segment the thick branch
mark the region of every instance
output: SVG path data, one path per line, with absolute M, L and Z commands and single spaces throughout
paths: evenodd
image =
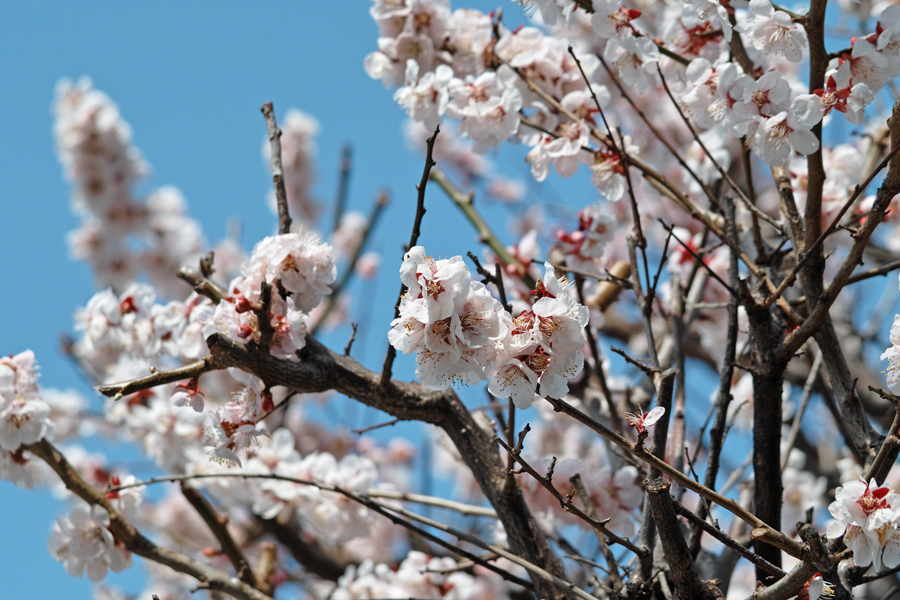
M 504 525 L 512 551 L 528 561 L 562 577 L 562 566 L 547 543 L 545 536 L 528 509 L 520 490 L 507 490 L 505 485 L 506 469 L 493 443 L 493 432 L 483 431 L 452 390 L 433 391 L 420 384 L 390 380 L 383 386 L 379 375 L 363 367 L 351 358 L 339 355 L 326 348 L 311 336 L 307 336 L 307 345 L 300 353 L 300 361 L 296 363 L 249 351 L 243 344 L 215 334 L 206 339 L 215 364 L 221 367 L 236 367 L 256 375 L 270 386 L 281 385 L 302 392 L 336 391 L 403 420 L 416 420 L 437 425 L 446 431 Z M 552 595 L 553 586 L 542 580 L 535 580 L 535 586 L 540 593 Z
M 669 490 L 671 486 L 663 477 L 645 482 L 649 510 L 653 516 L 662 546 L 669 568 L 669 572 L 673 581 L 675 598 L 679 600 L 711 600 L 717 598 L 722 598 L 721 593 L 716 594 L 701 581 L 693 565 L 693 559 L 678 523 Z

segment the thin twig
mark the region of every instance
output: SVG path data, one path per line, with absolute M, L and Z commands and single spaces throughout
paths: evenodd
M 147 376 L 120 383 L 94 386 L 101 394 L 118 400 L 127 395 L 178 381 L 200 377 L 204 373 L 217 369 L 211 357 L 207 357 L 193 363 L 167 371 L 156 371 Z
M 729 548 L 733 550 L 749 561 L 760 566 L 769 573 L 778 577 L 783 576 L 786 572 L 772 564 L 732 538 L 726 533 L 720 529 L 712 525 L 698 515 L 686 508 L 679 501 L 673 501 L 676 512 L 686 518 L 698 527 Z
M 552 583 L 556 586 L 586 600 L 596 600 L 596 598 L 577 586 L 565 580 L 518 556 L 498 547 L 484 542 L 479 538 L 470 534 L 457 530 L 446 525 L 407 511 L 390 506 L 384 506 L 388 510 L 407 517 L 450 534 L 461 540 L 478 546 L 485 550 L 492 552 L 524 568 L 534 575 Z
M 400 421 L 399 417 L 385 422 L 380 423 L 359 429 L 350 430 L 356 434 L 362 434 L 373 430 L 392 426 Z
M 719 462 L 725 439 L 728 408 L 732 400 L 731 389 L 739 330 L 738 323 L 738 297 L 733 293 L 729 298 L 725 352 L 719 376 L 719 388 L 715 403 L 715 419 L 710 431 L 709 454 L 704 482 L 707 487 L 714 489 L 719 468 Z M 726 221 L 726 234 L 733 243 L 737 242 L 737 230 L 734 204 L 730 197 L 726 196 L 721 199 Z M 728 272 L 729 282 L 728 289 L 735 290 L 739 287 L 738 256 L 732 249 L 729 254 L 729 263 Z M 701 536 L 700 529 L 695 527 L 692 533 L 689 546 L 694 557 L 700 550 Z M 704 518 L 708 515 L 709 506 L 701 505 L 699 517 Z
M 615 405 L 606 377 L 596 338 L 589 322 L 585 328 L 585 332 L 594 366 L 593 371 L 599 383 L 614 429 L 617 433 L 622 434 L 623 430 L 621 420 Z M 576 289 L 580 303 L 586 306 L 583 288 L 584 280 L 580 277 L 576 277 Z
M 733 296 L 737 296 L 737 291 L 734 289 L 727 283 L 712 269 L 708 266 L 702 258 L 698 256 L 694 250 L 690 248 L 688 244 L 681 240 L 678 236 L 674 234 L 674 226 L 666 224 L 662 219 L 657 219 L 663 227 L 698 263 L 715 279 Z
M 709 150 L 684 113 L 680 105 L 674 97 L 670 90 L 666 80 L 657 62 L 657 70 L 660 76 L 665 91 L 681 117 L 685 125 L 689 130 L 693 138 L 714 166 L 729 185 L 748 206 L 752 205 L 749 199 L 740 188 L 718 162 Z
M 515 448 L 510 447 L 504 440 L 497 438 L 498 443 L 519 463 L 523 471 L 529 474 L 559 501 L 562 508 L 579 518 L 596 530 L 602 532 L 607 538 L 609 542 L 619 544 L 638 555 L 644 554 L 642 550 L 628 540 L 617 535 L 607 528 L 604 521 L 599 521 L 590 517 L 580 509 L 572 503 L 571 495 L 563 495 L 552 483 L 552 465 L 548 473 L 550 477 L 540 475 L 534 468 L 521 457 L 521 448 L 518 444 Z
M 130 484 L 108 487 L 103 493 L 112 493 L 132 488 L 166 482 L 179 482 L 203 479 L 228 478 L 275 480 L 288 482 L 317 488 L 323 491 L 340 493 L 337 487 L 317 482 L 270 473 L 256 473 L 227 472 L 223 473 L 211 473 L 167 476 L 152 478 Z M 373 498 L 381 498 L 405 501 L 452 510 L 464 515 L 497 518 L 496 510 L 489 508 L 466 504 L 431 496 L 411 494 L 389 490 L 369 489 L 361 493 Z
M 358 328 L 358 324 L 354 322 L 351 323 L 352 331 L 350 337 L 346 346 L 344 350 L 344 356 L 349 356 L 351 351 L 352 346 L 355 340 Z
M 278 209 L 279 223 L 279 234 L 289 234 L 292 221 L 288 208 L 288 204 L 283 171 L 280 140 L 282 133 L 277 124 L 272 103 L 268 102 L 262 106 L 261 110 L 265 118 L 270 145 L 271 163 L 273 174 L 273 182 Z
M 883 276 L 899 268 L 900 268 L 900 260 L 892 262 L 857 273 L 848 278 L 846 285 L 852 284 L 871 278 L 879 276 Z
M 481 215 L 475 208 L 473 202 L 474 193 L 466 194 L 450 181 L 444 172 L 438 168 L 434 168 L 431 173 L 431 178 L 446 194 L 463 213 L 476 230 L 480 242 L 487 245 L 505 267 L 514 266 L 524 285 L 529 289 L 533 289 L 536 283 L 533 277 L 528 273 L 527 266 L 522 264 L 504 246 Z
M 813 386 L 817 377 L 823 361 L 822 352 L 817 351 L 803 388 L 800 404 L 785 443 L 784 454 L 782 458 L 782 462 L 781 469 L 783 473 L 787 466 L 790 453 L 794 446 L 800 431 L 801 423 L 807 406 L 812 394 Z
M 406 249 L 408 251 L 417 245 L 422 220 L 426 211 L 424 202 L 427 183 L 432 169 L 436 164 L 432 157 L 435 141 L 440 131 L 439 123 L 433 133 L 426 141 L 426 155 L 422 178 L 416 186 L 417 192 L 417 207 L 409 243 Z M 384 362 L 381 378 L 381 385 L 384 386 L 391 380 L 392 366 L 396 353 L 393 345 L 389 345 Z M 394 319 L 399 318 L 401 300 L 406 291 L 406 284 L 402 284 L 396 301 Z
M 483 277 L 482 283 L 486 284 L 491 283 L 497 287 L 500 302 L 506 312 L 512 313 L 512 310 L 508 302 L 502 278 L 502 267 L 500 263 L 495 263 L 495 273 L 490 272 L 482 266 L 478 258 L 470 251 L 466 254 L 475 265 L 477 273 Z
M 894 406 L 894 415 L 892 423 L 882 444 L 875 458 L 872 463 L 866 470 L 863 475 L 863 480 L 868 481 L 870 478 L 875 477 L 883 482 L 890 468 L 886 463 L 890 458 L 891 453 L 900 445 L 900 404 L 900 398 L 892 394 L 889 394 L 879 389 L 869 386 L 869 390 L 878 394 L 883 398 L 888 399 Z
M 340 169 L 333 224 L 333 232 L 338 230 L 345 209 L 349 186 L 349 182 L 352 171 L 352 147 L 349 143 L 342 148 Z

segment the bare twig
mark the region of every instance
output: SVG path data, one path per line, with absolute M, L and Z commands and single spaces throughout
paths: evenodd
M 783 473 L 788 463 L 789 456 L 796 442 L 797 436 L 799 435 L 801 423 L 807 406 L 812 394 L 813 386 L 817 377 L 822 364 L 822 354 L 819 350 L 816 354 L 802 392 L 801 400 L 785 444 L 784 454 L 782 460 L 781 469 Z
M 596 377 L 598 382 L 609 412 L 613 427 L 617 433 L 622 434 L 623 430 L 621 421 L 608 385 L 595 335 L 589 322 L 585 328 L 588 345 L 594 364 L 593 372 Z M 586 305 L 583 288 L 584 280 L 580 277 L 576 277 L 576 290 L 581 304 Z
M 883 276 L 899 268 L 900 268 L 900 260 L 898 260 L 857 273 L 848 278 L 846 285 L 852 284 L 871 278 L 879 276 Z
M 693 138 L 720 174 L 740 198 L 744 201 L 747 206 L 752 206 L 750 200 L 743 191 L 734 181 L 718 162 L 709 150 L 684 113 L 681 106 L 671 92 L 659 64 L 657 64 L 657 70 L 666 93 L 678 112 L 685 125 L 689 130 Z
M 188 283 L 197 293 L 210 299 L 214 304 L 218 304 L 224 297 L 228 296 L 227 292 L 208 279 L 209 274 L 205 273 L 204 265 L 210 265 L 206 268 L 211 268 L 213 257 L 213 253 L 209 252 L 207 256 L 200 259 L 200 270 L 195 270 L 186 266 L 182 266 L 177 274 L 178 277 Z
M 760 566 L 769 573 L 778 577 L 784 576 L 785 572 L 762 558 L 718 528 L 685 507 L 677 501 L 673 501 L 675 511 L 689 520 L 696 526 L 745 558 L 756 565 Z
M 354 434 L 362 434 L 373 430 L 393 426 L 401 420 L 396 418 L 388 421 L 365 427 L 364 428 L 351 430 Z
M 346 346 L 344 350 L 344 356 L 349 356 L 351 351 L 352 346 L 355 340 L 358 328 L 358 324 L 354 322 L 355 323 L 351 323 L 352 331 L 350 337 Z
M 674 232 L 674 226 L 666 224 L 662 219 L 657 219 L 663 227 L 695 260 L 703 268 L 730 293 L 731 296 L 737 296 L 737 291 L 727 283 L 712 269 L 708 266 L 702 258 L 698 256 L 694 250 L 685 242 L 680 239 Z M 731 244 L 728 245 L 732 248 L 736 247 Z
M 110 493 L 165 482 L 181 482 L 204 479 L 229 478 L 273 480 L 283 481 L 317 488 L 324 491 L 341 493 L 337 486 L 332 486 L 314 481 L 284 476 L 272 473 L 261 473 L 226 472 L 216 473 L 177 475 L 158 477 L 130 484 L 109 487 L 103 492 Z M 411 494 L 390 490 L 370 489 L 363 492 L 367 497 L 400 500 L 452 510 L 464 515 L 497 518 L 497 513 L 493 509 L 457 502 L 436 497 L 417 494 Z
M 493 274 L 482 266 L 478 258 L 470 251 L 466 254 L 475 265 L 477 273 L 483 277 L 482 283 L 486 284 L 491 283 L 497 287 L 500 302 L 506 312 L 512 313 L 512 310 L 508 302 L 502 277 L 502 267 L 500 263 L 495 263 L 495 270 Z
M 210 356 L 188 365 L 167 371 L 154 371 L 151 375 L 120 383 L 94 386 L 98 391 L 104 395 L 118 400 L 127 395 L 170 383 L 187 379 L 199 378 L 202 374 L 219 368 Z
M 272 103 L 267 101 L 261 109 L 266 121 L 270 145 L 271 163 L 273 174 L 273 181 L 279 216 L 279 234 L 289 234 L 292 221 L 289 213 L 282 161 L 280 140 L 282 133 L 277 124 Z
M 349 182 L 352 171 L 352 145 L 346 144 L 342 149 L 341 156 L 340 173 L 338 183 L 333 224 L 333 231 L 337 231 L 345 209 L 349 186 Z
M 412 230 L 409 243 L 406 248 L 406 252 L 416 246 L 420 233 L 421 222 L 426 212 L 424 201 L 425 197 L 426 186 L 435 163 L 433 159 L 433 150 L 435 141 L 440 131 L 439 123 L 433 133 L 426 141 L 426 155 L 422 178 L 416 186 L 417 192 L 417 206 Z M 393 346 L 389 345 L 382 370 L 381 381 L 382 386 L 386 385 L 391 379 L 393 361 L 396 355 L 396 351 Z M 395 306 L 394 320 L 399 318 L 401 300 L 406 291 L 406 285 L 402 283 Z
M 579 518 L 596 530 L 602 532 L 607 538 L 610 543 L 616 543 L 639 555 L 646 553 L 626 539 L 622 538 L 606 528 L 605 522 L 593 519 L 572 503 L 571 495 L 563 495 L 552 483 L 553 462 L 547 476 L 543 476 L 521 457 L 521 448 L 518 444 L 515 448 L 510 447 L 504 440 L 497 438 L 498 443 L 502 446 L 513 459 L 521 465 L 523 471 L 529 474 L 559 501 L 562 508 Z M 520 436 L 520 440 L 525 436 Z

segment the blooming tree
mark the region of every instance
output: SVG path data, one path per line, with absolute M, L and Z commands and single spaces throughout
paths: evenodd
M 144 595 L 174 600 L 199 592 L 244 599 L 487 598 L 881 598 L 900 561 L 900 480 L 892 468 L 900 449 L 900 317 L 888 329 L 892 295 L 860 319 L 858 308 L 900 264 L 895 214 L 900 196 L 900 107 L 894 80 L 900 73 L 900 6 L 886 2 L 837 5 L 815 0 L 796 12 L 764 0 L 522 0 L 533 24 L 509 29 L 502 16 L 514 3 L 487 14 L 442 0 L 374 0 L 369 10 L 380 32 L 363 64 L 368 76 L 381 80 L 410 119 L 406 135 L 425 156 L 410 238 L 401 256 L 366 251 L 387 198 L 378 198 L 370 216 L 343 211 L 329 232 L 312 192 L 318 122 L 294 109 L 278 125 L 272 104 L 263 106 L 278 232 L 244 249 L 232 239 L 210 246 L 177 188 L 137 192 L 147 166 L 114 102 L 87 80 L 59 82 L 54 105 L 56 146 L 82 225 L 68 237 L 73 257 L 91 264 L 99 291 L 76 310 L 68 353 L 105 399 L 97 412 L 79 394 L 40 387 L 34 353 L 17 348 L 0 360 L 0 476 L 23 488 L 49 486 L 72 502 L 52 527 L 47 549 L 71 575 L 99 582 L 142 558 L 151 575 Z M 385 358 L 367 366 L 352 358 L 357 322 L 343 352 L 327 347 L 318 333 L 353 320 L 347 302 L 350 278 L 368 279 L 381 267 L 400 282 L 395 311 L 366 326 L 382 340 Z M 517 144 L 535 182 L 582 176 L 588 191 L 554 222 L 539 204 L 528 210 L 524 183 L 499 175 L 489 156 Z M 463 256 L 435 257 L 419 234 L 426 207 L 447 197 L 473 225 L 483 245 Z M 386 422 L 355 432 L 314 419 L 309 402 L 329 403 L 340 395 L 387 413 Z M 399 421 L 424 422 L 441 493 L 417 494 L 422 457 L 408 439 L 361 435 Z M 134 443 L 154 463 L 158 475 L 140 479 L 79 445 L 87 435 Z M 478 190 L 509 206 L 515 238 L 505 245 L 473 199 Z M 838 15 L 863 29 L 833 47 L 825 25 Z M 415 382 L 393 378 L 395 362 L 415 361 Z M 97 583 L 96 598 L 128 598 L 128 593 Z M 718 380 L 710 402 L 696 390 L 702 380 Z

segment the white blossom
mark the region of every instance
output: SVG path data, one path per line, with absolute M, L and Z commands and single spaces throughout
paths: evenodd
M 801 61 L 806 41 L 805 31 L 800 24 L 795 24 L 787 13 L 780 11 L 776 11 L 769 0 L 750 0 L 750 8 L 754 16 L 737 25 L 737 30 L 746 34 L 751 45 L 758 50 L 781 55 L 790 61 L 796 63 Z
M 48 541 L 48 548 L 51 555 L 65 566 L 67 572 L 72 576 L 81 577 L 86 572 L 89 579 L 96 582 L 104 579 L 109 568 L 117 573 L 131 566 L 131 554 L 116 544 L 113 535 L 109 530 L 110 520 L 108 512 L 101 505 L 94 505 L 89 508 L 85 506 L 78 506 L 65 516 L 59 516 Z

